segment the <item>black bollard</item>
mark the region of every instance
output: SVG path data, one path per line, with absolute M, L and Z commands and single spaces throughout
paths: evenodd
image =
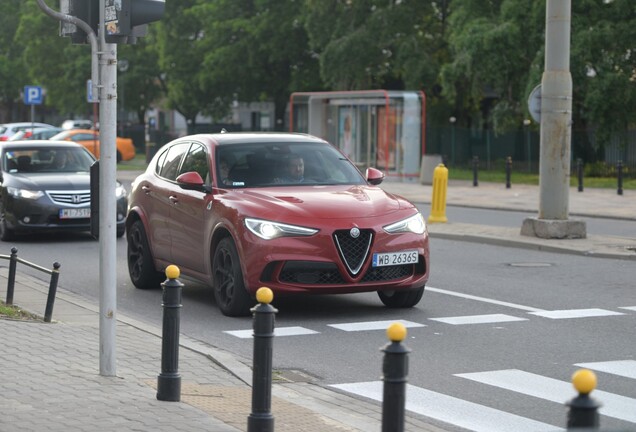
M 399 323 L 393 323 L 387 330 L 387 336 L 392 341 L 381 350 L 385 353 L 383 361 L 383 398 L 382 421 L 382 432 L 404 432 L 404 427 L 406 389 L 408 370 L 408 353 L 411 351 L 405 347 L 402 343 L 406 336 L 407 331 L 403 324 Z
M 598 429 L 599 425 L 599 416 L 598 409 L 602 405 L 588 395 L 596 386 L 596 376 L 592 371 L 585 369 L 581 369 L 574 373 L 572 379 L 573 385 L 580 394 L 565 404 L 569 407 L 567 419 L 567 429 L 591 428 Z
M 274 418 L 271 411 L 272 363 L 274 328 L 275 315 L 278 311 L 270 304 L 273 299 L 273 293 L 270 288 L 262 287 L 257 290 L 256 297 L 259 304 L 251 310 L 253 314 L 253 335 L 254 339 L 253 354 L 252 411 L 248 417 L 247 432 L 274 432 Z
M 179 268 L 175 265 L 171 265 L 166 268 L 165 272 L 168 279 L 162 284 L 163 292 L 163 322 L 162 345 L 161 374 L 158 377 L 157 394 L 156 396 L 158 400 L 167 401 L 180 401 L 181 382 L 181 378 L 178 372 L 179 346 L 181 296 L 183 284 L 177 280 L 180 274 Z
M 17 261 L 17 255 L 18 249 L 12 246 L 11 251 L 8 278 L 6 299 L 5 303 L 8 305 L 12 305 L 13 303 L 15 284 L 15 280 Z
M 59 269 L 61 266 L 59 262 L 54 262 L 50 281 L 49 288 L 45 310 L 44 321 L 50 323 L 52 319 L 52 315 L 56 294 L 59 277 Z
M 512 165 L 512 161 L 511 157 L 507 157 L 506 162 L 505 168 L 506 176 L 506 187 L 507 189 L 511 188 L 511 177 Z
M 621 160 L 619 160 L 617 164 L 617 184 L 618 182 L 617 193 L 619 195 L 623 195 L 623 164 Z
M 474 156 L 473 159 L 473 186 L 476 187 L 478 186 L 478 174 L 479 160 L 478 156 Z
M 583 184 L 583 166 L 582 159 L 578 158 L 577 161 L 577 167 L 578 187 L 578 191 L 582 193 L 584 189 Z

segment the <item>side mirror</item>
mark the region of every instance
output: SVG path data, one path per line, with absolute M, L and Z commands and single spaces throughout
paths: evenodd
M 385 177 L 384 173 L 381 171 L 377 169 L 373 168 L 367 168 L 366 171 L 366 178 L 368 183 L 372 185 L 377 185 L 381 184 Z
M 177 177 L 176 180 L 180 187 L 187 190 L 194 190 L 205 191 L 206 189 L 204 183 L 204 181 L 198 172 L 194 171 L 190 171 L 182 174 Z

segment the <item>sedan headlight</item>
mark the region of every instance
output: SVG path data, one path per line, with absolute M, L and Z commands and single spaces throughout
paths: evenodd
M 35 200 L 41 198 L 45 194 L 41 191 L 34 191 L 23 189 L 16 188 L 12 187 L 7 187 L 7 192 L 11 195 L 16 198 L 20 198 L 29 199 Z
M 426 224 L 424 219 L 422 215 L 418 212 L 417 214 L 406 219 L 387 225 L 383 227 L 386 232 L 390 233 L 394 233 L 411 232 L 417 234 L 423 234 L 426 229 Z
M 311 228 L 302 227 L 264 220 L 248 218 L 245 218 L 245 226 L 255 235 L 266 240 L 288 236 L 310 236 L 318 232 L 319 230 Z

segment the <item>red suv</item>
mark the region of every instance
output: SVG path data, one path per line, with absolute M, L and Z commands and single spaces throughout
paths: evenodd
M 154 288 L 165 279 L 162 272 L 169 264 L 176 264 L 183 274 L 210 284 L 220 311 L 229 316 L 247 315 L 254 304 L 254 294 L 259 287 L 267 286 L 277 293 L 348 293 L 376 291 L 385 306 L 405 308 L 415 306 L 422 297 L 429 273 L 429 242 L 424 218 L 413 204 L 378 187 L 384 177 L 382 172 L 369 167 L 365 177 L 340 151 L 324 140 L 302 134 L 270 133 L 223 133 L 182 137 L 162 147 L 152 160 L 146 171 L 133 181 L 126 224 L 128 244 L 127 259 L 131 280 L 137 288 Z

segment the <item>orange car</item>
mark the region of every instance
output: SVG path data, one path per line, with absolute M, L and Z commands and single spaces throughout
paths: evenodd
M 85 147 L 99 159 L 100 155 L 99 131 L 87 129 L 74 129 L 62 131 L 49 139 L 51 140 L 63 140 L 77 142 Z M 135 157 L 135 149 L 132 140 L 129 138 L 116 137 L 117 155 L 117 162 L 130 160 Z

